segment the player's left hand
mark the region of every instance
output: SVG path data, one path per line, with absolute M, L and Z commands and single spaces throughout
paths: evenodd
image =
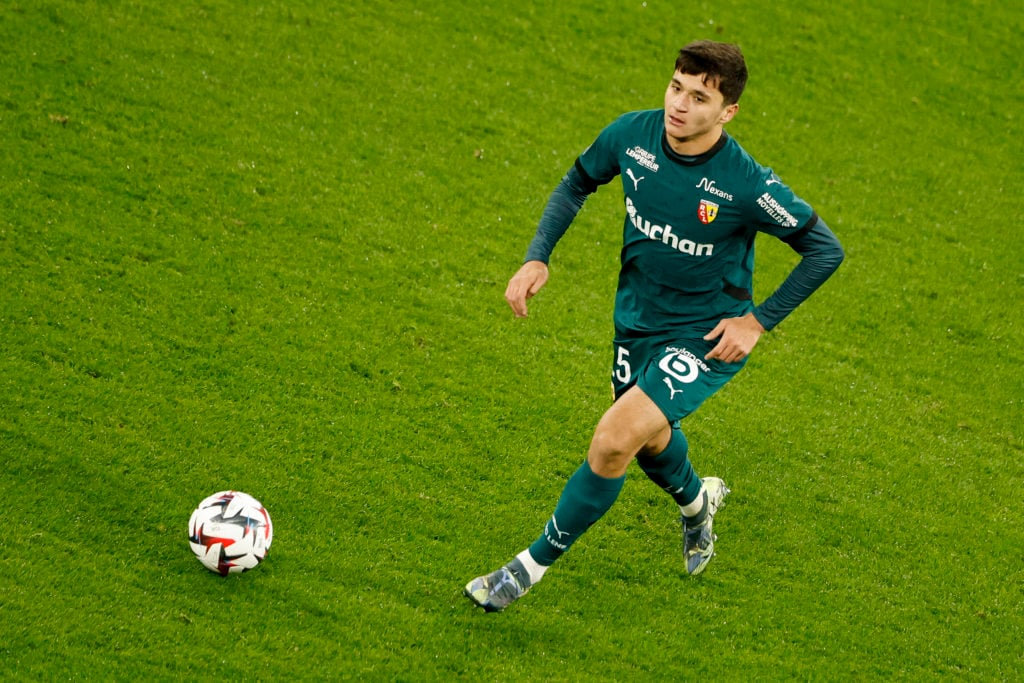
M 711 332 L 703 337 L 708 341 L 719 339 L 717 345 L 706 355 L 704 359 L 716 359 L 730 363 L 739 362 L 748 356 L 765 330 L 761 324 L 751 312 L 744 316 L 736 318 L 728 318 L 721 320 Z

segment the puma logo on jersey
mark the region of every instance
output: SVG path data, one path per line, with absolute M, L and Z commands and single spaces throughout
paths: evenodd
M 638 188 L 638 184 L 641 180 L 645 179 L 645 176 L 641 176 L 640 178 L 635 177 L 633 173 L 632 169 L 627 169 L 626 173 L 627 173 L 628 177 L 633 181 L 634 185 L 635 192 Z

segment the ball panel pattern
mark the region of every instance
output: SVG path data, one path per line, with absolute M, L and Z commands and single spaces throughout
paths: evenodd
M 265 558 L 273 539 L 273 528 L 269 513 L 258 500 L 247 494 L 235 491 L 221 491 L 204 499 L 192 514 L 189 524 L 189 544 L 195 555 L 206 568 L 223 576 L 235 573 L 242 573 L 259 565 Z

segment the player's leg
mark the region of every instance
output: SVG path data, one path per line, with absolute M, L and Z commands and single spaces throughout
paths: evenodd
M 677 394 L 681 400 L 684 393 L 659 366 L 667 354 L 671 354 L 673 359 L 676 352 L 672 345 L 641 339 L 616 339 L 615 344 L 615 362 L 612 378 L 612 389 L 616 398 L 620 398 L 639 385 L 643 394 L 656 405 L 665 418 L 665 426 L 643 445 L 636 456 L 637 463 L 649 478 L 671 494 L 687 515 L 694 515 L 700 513 L 701 480 L 697 476 L 687 456 L 688 444 L 685 437 L 678 427 L 678 421 L 696 408 L 697 403 L 676 401 Z M 690 398 L 697 396 L 691 392 Z M 641 359 L 647 359 L 646 365 Z
M 624 392 L 603 415 L 596 428 L 588 452 L 588 462 L 594 472 L 606 477 L 624 476 L 629 464 L 640 450 L 667 445 L 670 434 L 670 424 L 663 411 L 640 387 L 634 386 Z
M 628 391 L 608 409 L 598 424 L 586 460 L 568 480 L 552 515 L 537 540 L 508 564 L 489 574 L 475 579 L 466 586 L 465 594 L 478 605 L 489 611 L 498 611 L 520 597 L 543 576 L 547 569 L 612 506 L 622 488 L 628 464 L 644 445 L 669 431 L 669 425 L 661 411 L 641 390 L 635 388 Z
M 667 441 L 662 448 L 652 447 L 641 451 L 636 458 L 637 464 L 650 480 L 667 492 L 679 506 L 682 514 L 694 522 L 700 522 L 698 518 L 704 510 L 704 494 L 701 480 L 694 469 L 688 456 L 689 446 L 684 433 L 678 428 L 673 428 Z
M 640 389 L 634 387 L 628 391 L 605 412 L 595 429 L 586 460 L 570 478 L 564 488 L 557 505 L 543 532 L 529 548 L 529 558 L 542 567 L 532 573 L 537 580 L 573 543 L 607 512 L 616 499 L 624 483 L 626 470 L 637 452 L 649 442 L 663 439 L 670 426 L 661 411 Z
M 680 429 L 674 428 L 664 443 L 649 443 L 637 456 L 637 463 L 653 482 L 670 494 L 680 508 L 684 540 L 684 553 L 690 575 L 702 572 L 713 555 L 715 538 L 711 528 L 714 515 L 729 491 L 721 479 L 715 477 L 699 478 L 688 457 L 688 442 Z M 641 370 L 637 384 L 677 427 L 680 420 L 693 412 L 742 368 L 743 363 L 731 364 L 703 360 L 707 344 L 701 340 L 683 340 L 664 346 L 651 362 Z
M 688 457 L 688 449 L 685 437 L 680 429 L 671 429 L 672 435 L 666 448 L 656 455 L 638 455 L 636 459 L 639 466 L 652 481 L 672 496 L 680 510 L 683 535 L 683 552 L 688 573 L 694 575 L 701 573 L 713 557 L 715 536 L 712 530 L 713 519 L 729 491 L 722 479 L 715 477 L 699 478 Z

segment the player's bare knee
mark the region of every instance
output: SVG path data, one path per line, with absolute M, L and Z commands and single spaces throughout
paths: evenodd
M 619 476 L 624 472 L 638 450 L 638 446 L 630 435 L 604 428 L 600 424 L 592 440 L 588 455 L 588 460 L 593 471 L 599 475 L 608 477 Z

